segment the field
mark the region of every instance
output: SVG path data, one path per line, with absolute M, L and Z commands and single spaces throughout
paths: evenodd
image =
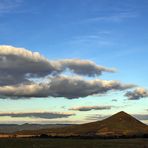
M 7 138 L 5 139 L 0 139 L 0 148 L 148 148 L 148 139 L 110 139 L 106 140 L 96 139 L 45 139 L 21 138 L 11 139 Z

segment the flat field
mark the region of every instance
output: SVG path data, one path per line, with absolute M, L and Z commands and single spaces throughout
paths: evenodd
M 29 138 L 7 138 L 3 139 L 0 139 L 0 148 L 148 148 L 148 139 L 108 139 L 104 140 L 100 139 L 49 139 Z

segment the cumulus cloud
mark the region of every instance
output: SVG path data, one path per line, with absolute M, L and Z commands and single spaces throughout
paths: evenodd
M 102 74 L 103 70 L 105 72 L 114 72 L 114 69 L 112 69 L 101 66 L 96 65 L 94 62 L 86 60 L 75 59 L 55 60 L 51 61 L 47 59 L 41 55 L 37 52 L 32 52 L 28 50 L 22 48 L 18 48 L 10 46 L 0 46 L 0 78 L 4 76 L 11 77 L 8 79 L 18 80 L 15 78 L 19 78 L 19 80 L 24 79 L 26 80 L 26 77 L 40 77 L 52 74 L 57 74 L 66 71 L 67 69 L 76 74 L 89 76 L 93 76 Z M 11 81 L 8 82 L 11 83 Z
M 120 91 L 135 87 L 131 84 L 123 84 L 118 81 L 110 81 L 97 79 L 93 80 L 86 80 L 80 77 L 72 77 L 62 76 L 58 76 L 56 77 L 50 77 L 47 83 L 38 83 L 40 84 L 35 83 L 23 85 L 24 84 L 19 85 L 9 86 L 4 86 L 0 87 L 0 92 L 1 96 L 20 97 L 49 97 L 47 96 L 56 97 L 64 97 L 70 99 L 78 98 L 82 97 L 86 97 L 92 95 L 99 94 L 103 94 L 109 91 L 114 90 L 120 90 Z
M 128 84 L 124 84 L 118 81 L 111 81 L 96 79 L 87 80 L 79 76 L 86 76 L 93 77 L 98 76 L 102 74 L 102 72 L 115 72 L 115 70 L 107 67 L 100 66 L 91 61 L 87 60 L 74 59 L 54 60 L 49 60 L 41 55 L 37 52 L 32 52 L 28 50 L 22 48 L 18 48 L 10 46 L 0 46 L 0 95 L 3 99 L 7 97 L 14 98 L 19 99 L 17 98 L 28 97 L 26 98 L 33 97 L 64 97 L 70 99 L 91 96 L 89 95 L 102 94 L 109 92 L 107 91 L 116 90 L 124 90 L 135 87 L 134 85 Z M 70 76 L 63 76 L 62 73 L 66 72 L 69 71 L 76 75 Z
M 110 110 L 112 106 L 82 106 L 78 107 L 68 109 L 70 110 L 79 111 L 85 111 L 98 110 Z
M 4 86 L 0 87 L 0 92 L 1 98 L 2 98 L 6 99 L 4 98 L 9 97 L 12 99 L 18 99 L 24 97 L 48 97 L 49 93 L 49 85 L 47 84 L 42 83 L 36 84 L 37 83 L 33 83 L 31 84 L 26 84 L 28 85 L 23 84 L 11 86 Z
M 143 88 L 138 88 L 132 91 L 129 91 L 125 94 L 126 98 L 127 96 L 129 100 L 139 100 L 139 99 L 148 97 L 148 90 Z
M 79 75 L 94 76 L 101 75 L 103 71 L 104 72 L 115 72 L 115 69 L 108 68 L 101 66 L 97 65 L 93 62 L 88 60 L 70 59 L 67 59 L 59 61 L 60 65 L 61 65 L 61 69 L 65 69 L 67 68 L 71 70 L 73 70 L 71 71 Z
M 11 77 L 14 79 L 17 79 L 17 77 L 22 77 L 20 78 L 26 79 L 26 77 L 38 77 L 45 76 L 54 72 L 59 71 L 58 66 L 54 65 L 54 63 L 50 62 L 45 58 L 42 56 L 37 52 L 32 52 L 28 50 L 21 48 L 17 48 L 9 46 L 0 46 L 0 78 L 4 76 Z
M 130 84 L 123 84 L 118 81 L 110 81 L 97 79 L 93 80 L 85 80 L 79 77 L 73 77 L 59 76 L 51 79 L 50 87 L 50 91 L 53 97 L 65 97 L 71 99 L 73 98 L 86 97 L 90 95 L 101 94 L 103 94 L 111 90 L 125 90 L 134 87 L 134 85 Z
M 0 85 L 13 85 L 23 83 L 29 83 L 31 78 L 35 78 L 44 77 L 50 75 L 54 75 L 59 74 L 68 70 L 74 73 L 79 75 L 90 76 L 98 76 L 102 74 L 102 72 L 113 72 L 116 70 L 97 65 L 93 62 L 88 60 L 73 59 L 55 60 L 49 60 L 44 57 L 37 52 L 32 52 L 23 48 L 18 48 L 10 46 L 0 46 Z
M 25 118 L 23 117 L 36 118 L 49 119 L 62 118 L 67 118 L 76 114 L 68 113 L 64 113 L 50 112 L 28 112 L 26 113 L 0 113 L 0 117 L 7 116 L 15 118 Z

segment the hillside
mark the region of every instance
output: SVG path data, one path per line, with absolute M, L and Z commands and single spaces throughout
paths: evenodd
M 30 135 L 35 135 L 46 134 L 50 136 L 101 136 L 105 137 L 120 136 L 140 136 L 146 134 L 148 134 L 148 126 L 139 121 L 130 115 L 122 111 L 108 118 L 101 121 L 93 122 L 85 124 L 69 126 L 69 127 L 58 128 L 46 129 L 39 130 L 33 131 L 24 131 L 18 132 L 15 134 Z

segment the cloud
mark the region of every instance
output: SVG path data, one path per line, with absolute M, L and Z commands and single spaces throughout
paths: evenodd
M 112 14 L 105 15 L 101 15 L 96 17 L 87 19 L 87 22 L 90 22 L 103 21 L 118 22 L 125 21 L 123 20 L 134 18 L 136 18 L 140 15 L 138 13 L 129 11 L 124 11 L 120 12 L 116 12 Z
M 10 46 L 0 46 L 0 68 L 1 72 L 6 73 L 7 73 L 10 75 L 17 75 L 15 74 L 21 75 L 36 76 L 44 76 L 53 72 L 58 71 L 58 66 L 49 61 L 44 57 L 42 56 L 37 52 L 32 52 L 28 50 L 21 48 L 17 48 Z
M 148 114 L 133 114 L 133 116 L 139 120 L 148 120 Z
M 108 68 L 101 66 L 97 65 L 93 62 L 88 60 L 70 59 L 65 59 L 67 60 L 60 60 L 59 63 L 61 65 L 61 69 L 66 70 L 64 69 L 68 69 L 70 70 L 74 73 L 78 74 L 79 75 L 93 76 L 97 76 L 102 74 L 102 72 L 115 72 L 115 69 Z
M 138 88 L 133 91 L 129 91 L 125 94 L 126 98 L 127 96 L 129 100 L 139 100 L 139 99 L 148 97 L 148 90 L 143 88 Z
M 37 52 L 32 52 L 28 50 L 22 48 L 18 48 L 10 46 L 0 46 L 0 95 L 2 99 L 9 97 L 13 99 L 18 99 L 24 97 L 28 98 L 31 97 L 64 97 L 70 99 L 87 97 L 88 96 L 98 94 L 104 94 L 112 90 L 122 91 L 134 87 L 134 85 L 128 84 L 124 84 L 118 81 L 113 80 L 111 81 L 96 79 L 87 80 L 79 76 L 88 76 L 93 77 L 98 76 L 102 74 L 102 72 L 115 72 L 115 70 L 107 67 L 100 66 L 91 61 L 87 60 L 74 59 L 54 60 L 49 60 L 41 55 Z M 73 75 L 65 76 L 61 74 L 68 72 L 66 71 L 70 71 Z
M 48 90 L 49 92 L 49 87 L 51 87 L 47 84 L 42 83 L 36 84 L 37 83 L 33 83 L 31 84 L 26 84 L 28 85 L 23 84 L 11 86 L 4 86 L 0 87 L 0 94 L 2 99 L 4 99 L 8 97 L 10 97 L 12 99 L 18 99 L 20 98 L 21 100 L 22 96 L 24 99 L 24 97 L 26 98 L 30 97 L 28 98 L 33 97 L 48 97 L 49 93 Z
M 108 68 L 101 66 L 96 65 L 94 62 L 86 60 L 75 59 L 71 59 L 57 60 L 51 61 L 47 59 L 41 55 L 37 52 L 32 52 L 28 50 L 22 48 L 18 48 L 10 46 L 0 46 L 0 85 L 11 85 L 19 83 L 29 82 L 29 78 L 39 77 L 43 77 L 49 75 L 53 75 L 58 74 L 64 72 L 68 70 L 74 73 L 79 75 L 90 76 L 97 76 L 102 74 L 102 72 L 114 72 L 114 69 Z
M 119 100 L 115 99 L 112 99 L 113 102 L 117 102 Z
M 95 121 L 103 120 L 104 119 L 110 117 L 110 115 L 102 115 L 98 114 L 94 114 L 92 115 L 88 115 L 86 118 L 86 120 Z
M 28 112 L 26 113 L 0 113 L 0 117 L 3 117 L 8 116 L 14 118 L 25 118 L 23 117 L 35 118 L 50 119 L 63 118 L 67 118 L 76 114 L 68 113 L 64 113 L 50 112 Z
M 71 108 L 68 110 L 81 111 L 85 111 L 98 110 L 110 110 L 111 108 L 111 106 L 81 106 L 79 107 Z
M 75 98 L 86 97 L 92 95 L 99 94 L 103 94 L 111 90 L 125 90 L 134 87 L 134 85 L 130 84 L 123 84 L 118 81 L 110 81 L 97 79 L 93 80 L 86 80 L 79 77 L 71 77 L 63 76 L 59 76 L 51 79 L 50 88 L 51 93 L 53 97 L 65 97 L 71 99 Z
M 1 96 L 14 97 L 18 98 L 18 99 L 22 97 L 49 97 L 47 96 L 54 97 L 64 97 L 70 99 L 71 99 L 90 96 L 91 95 L 108 93 L 106 92 L 113 90 L 118 90 L 120 91 L 135 87 L 131 84 L 123 84 L 117 81 L 110 81 L 97 79 L 93 80 L 86 80 L 82 78 L 78 77 L 56 76 L 58 77 L 50 77 L 47 83 L 37 83 L 27 84 L 23 85 L 23 84 L 11 86 L 1 86 L 0 88 L 0 92 Z

